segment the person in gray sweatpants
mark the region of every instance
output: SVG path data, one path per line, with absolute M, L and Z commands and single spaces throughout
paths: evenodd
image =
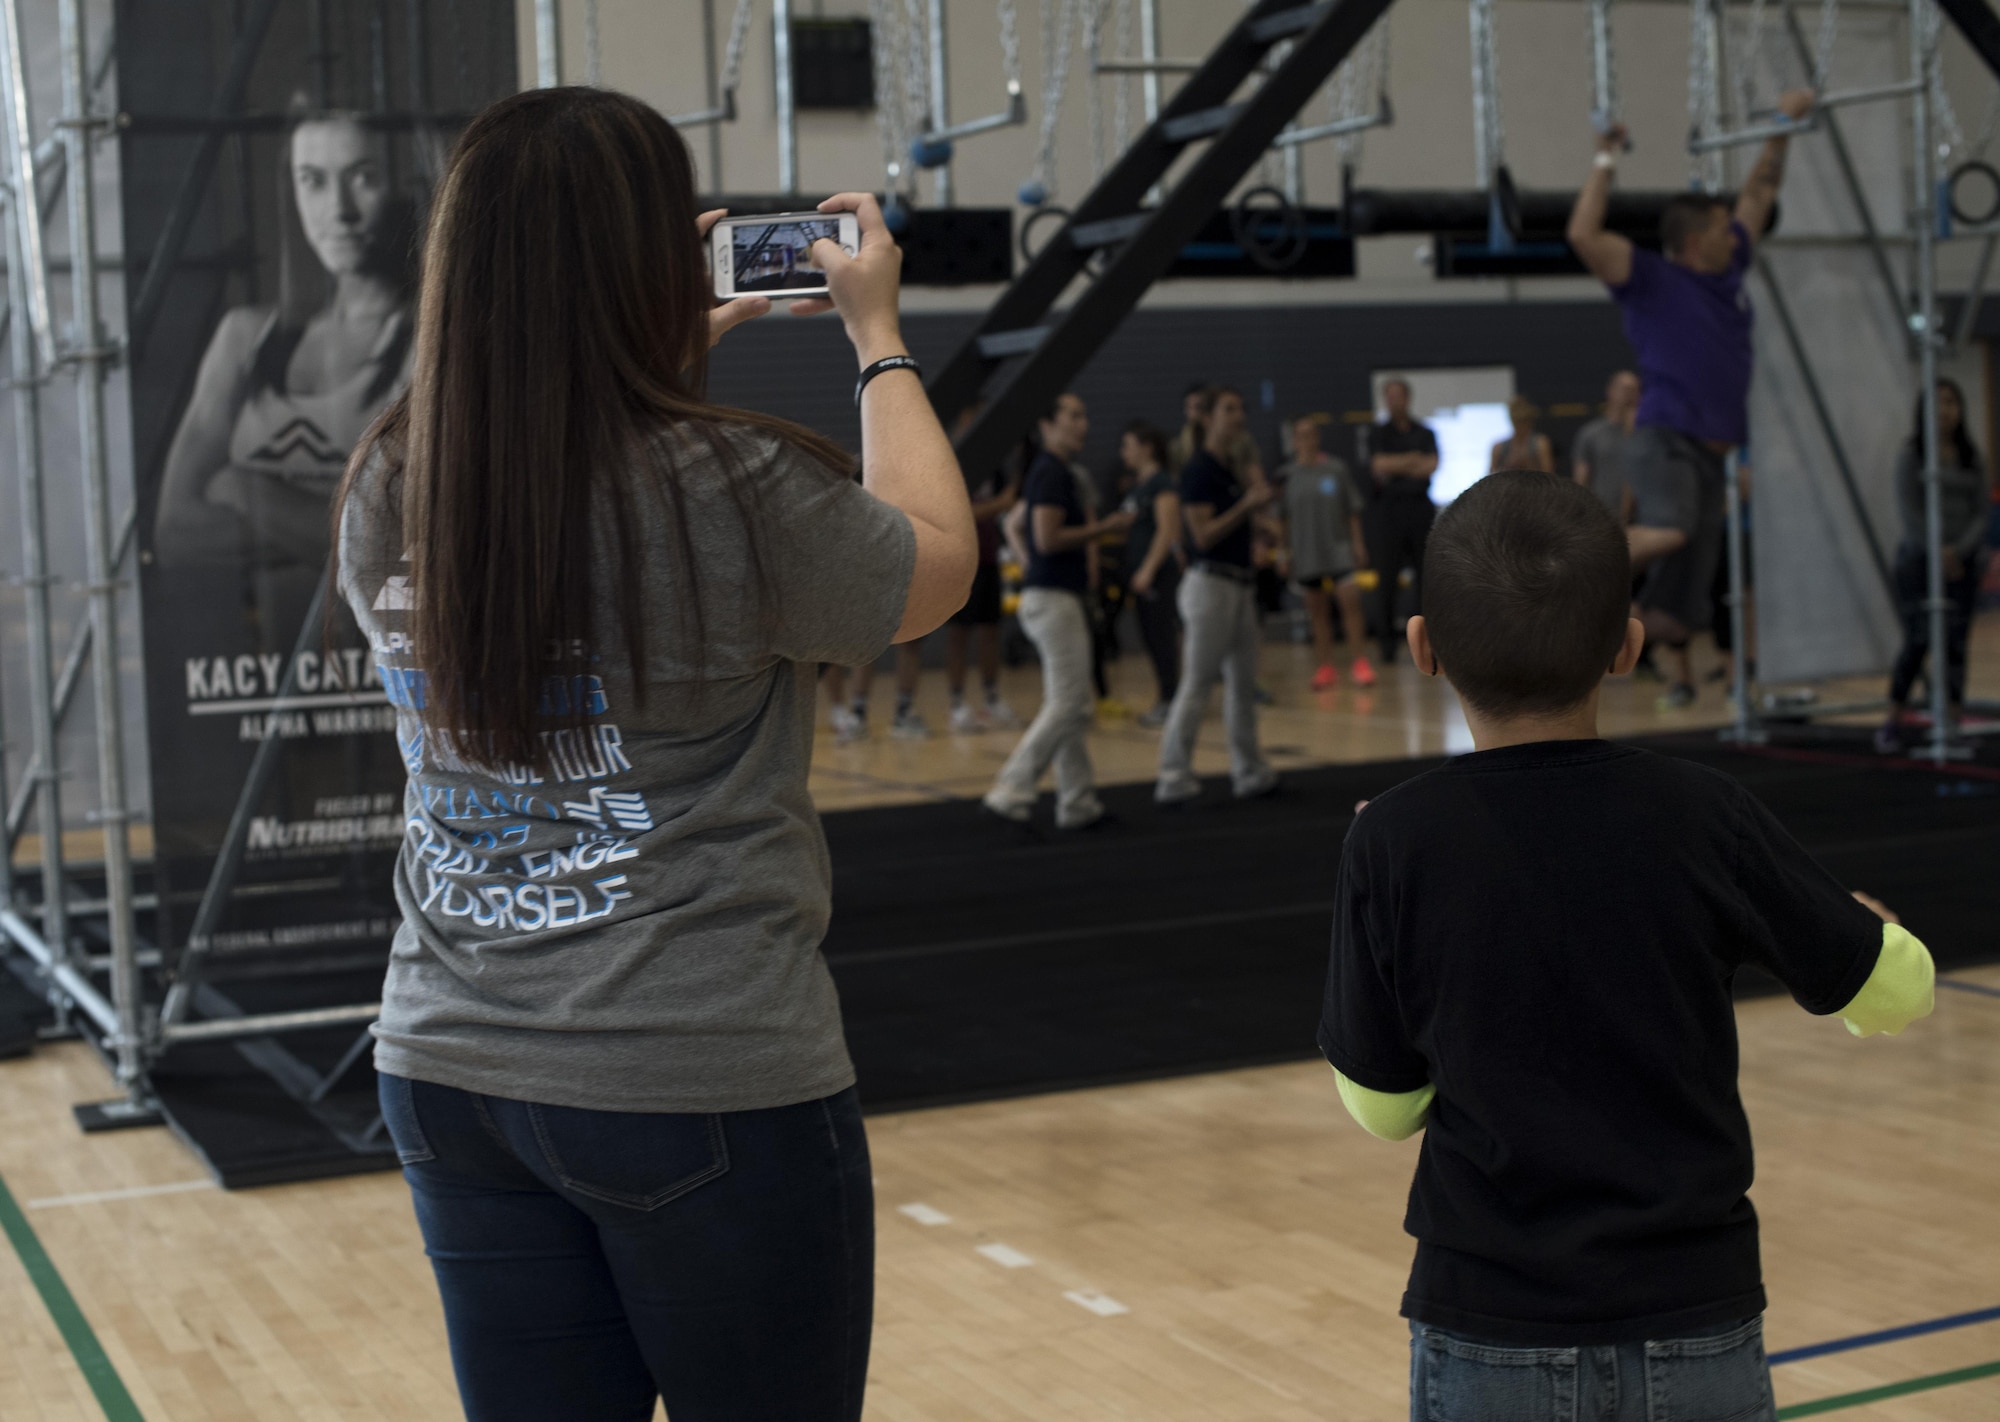
M 1091 631 L 1085 604 L 1089 589 L 1086 548 L 1097 538 L 1129 528 L 1135 515 L 1125 510 L 1100 520 L 1088 517 L 1068 462 L 1081 454 L 1088 432 L 1087 410 L 1079 396 L 1065 392 L 1040 421 L 1041 449 L 1024 476 L 1020 510 L 1025 511 L 1026 572 L 1018 612 L 1020 627 L 1038 651 L 1043 679 L 1043 704 L 982 802 L 987 811 L 1013 821 L 1026 822 L 1039 795 L 1039 778 L 1053 765 L 1056 775 L 1058 828 L 1069 830 L 1085 829 L 1104 817 L 1085 740 L 1093 718 Z
M 1182 678 L 1162 734 L 1155 801 L 1164 806 L 1196 799 L 1201 790 L 1192 768 L 1193 751 L 1211 693 L 1219 680 L 1223 685 L 1232 788 L 1238 799 L 1266 795 L 1277 787 L 1277 776 L 1262 756 L 1257 737 L 1256 679 L 1259 638 L 1251 557 L 1251 516 L 1276 497 L 1261 468 L 1252 464 L 1241 478 L 1227 459 L 1245 432 L 1246 420 L 1241 393 L 1225 387 L 1216 393 L 1205 422 L 1203 444 L 1182 470 L 1180 488 L 1183 523 L 1187 531 L 1191 566 L 1179 589 L 1178 604 L 1185 630 Z

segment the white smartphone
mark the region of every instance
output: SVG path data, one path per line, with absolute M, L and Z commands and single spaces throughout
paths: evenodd
M 710 231 L 711 259 L 715 294 L 724 301 L 742 295 L 763 295 L 775 299 L 825 295 L 825 275 L 811 263 L 811 244 L 823 238 L 833 240 L 851 256 L 859 250 L 858 220 L 852 212 L 829 214 L 806 212 L 723 217 Z

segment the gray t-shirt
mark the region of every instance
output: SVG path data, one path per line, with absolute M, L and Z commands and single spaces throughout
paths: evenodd
M 1944 453 L 1940 465 L 1940 504 L 1943 542 L 1967 562 L 1977 555 L 1984 543 L 1990 515 L 1990 490 L 1983 466 L 1976 453 L 1972 467 L 1961 466 L 1954 445 L 1940 440 Z M 1918 549 L 1925 547 L 1926 509 L 1921 460 L 1915 440 L 1909 440 L 1900 449 L 1896 472 L 1896 484 L 1906 543 Z
M 678 481 L 702 599 L 701 638 L 677 612 L 679 536 L 649 466 L 636 466 L 627 503 L 637 536 L 646 650 L 641 705 L 608 589 L 599 601 L 600 674 L 549 683 L 552 700 L 579 697 L 591 717 L 582 732 L 550 732 L 551 767 L 490 773 L 465 764 L 452 741 L 418 719 L 424 671 L 409 641 L 409 587 L 396 497 L 379 468 L 363 472 L 343 516 L 339 586 L 368 636 L 397 712 L 409 779 L 395 889 L 403 916 L 392 949 L 374 1058 L 380 1071 L 507 1098 L 597 1110 L 701 1113 L 767 1108 L 825 1097 L 853 1084 L 834 986 L 818 949 L 830 917 L 830 860 L 808 789 L 818 663 L 868 665 L 886 649 L 901 617 L 915 560 L 915 533 L 902 513 L 762 431 L 732 430 L 751 507 L 740 508 L 712 451 L 681 455 Z M 770 598 L 761 606 L 749 556 L 755 526 Z M 608 522 L 599 528 L 597 568 L 619 566 Z
M 1348 465 L 1335 456 L 1313 465 L 1287 464 L 1277 472 L 1284 492 L 1284 509 L 1293 578 L 1304 581 L 1348 575 L 1357 567 L 1349 519 L 1358 516 L 1361 508 Z
M 1591 479 L 1589 487 L 1615 515 L 1621 512 L 1623 496 L 1628 483 L 1624 463 L 1624 447 L 1629 435 L 1622 426 L 1600 416 L 1584 425 L 1576 436 L 1572 454 L 1573 463 L 1579 460 L 1589 467 Z

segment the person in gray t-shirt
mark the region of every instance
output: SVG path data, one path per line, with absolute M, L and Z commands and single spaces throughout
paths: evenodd
M 803 428 L 705 401 L 706 350 L 725 329 L 770 309 L 767 296 L 714 306 L 700 242 L 687 147 L 653 109 L 610 91 L 550 88 L 505 99 L 474 120 L 460 140 L 432 218 L 412 384 L 358 448 L 338 503 L 338 587 L 368 638 L 410 775 L 395 890 L 401 911 L 375 1036 L 382 1109 L 432 1259 L 467 1417 L 650 1417 L 663 1397 L 670 1414 L 856 1422 L 862 1411 L 872 1292 L 872 1177 L 834 986 L 818 949 L 831 912 L 828 853 L 807 787 L 818 662 L 861 664 L 942 624 L 964 601 L 978 553 L 964 481 L 898 332 L 898 256 L 872 196 L 843 194 L 822 208 L 856 214 L 858 249 L 816 241 L 811 265 L 845 324 L 862 368 L 863 482 L 851 482 L 849 455 Z
M 1575 438 L 1572 459 L 1574 481 L 1591 489 L 1623 525 L 1632 522 L 1635 501 L 1625 470 L 1625 445 L 1632 432 L 1640 394 L 1638 376 L 1627 369 L 1614 373 L 1607 386 L 1603 415 L 1585 424 Z
M 1365 654 L 1366 630 L 1362 615 L 1358 573 L 1367 563 L 1361 520 L 1361 502 L 1348 464 L 1323 452 L 1319 420 L 1308 415 L 1292 423 L 1293 459 L 1279 470 L 1273 481 L 1281 488 L 1289 572 L 1303 594 L 1312 628 L 1316 668 L 1311 684 L 1314 690 L 1329 690 L 1338 685 L 1332 625 L 1333 601 L 1337 600 L 1352 679 L 1360 688 L 1373 685 L 1377 677 Z

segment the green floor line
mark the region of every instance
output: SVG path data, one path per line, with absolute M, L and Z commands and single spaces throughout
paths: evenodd
M 109 1422 L 143 1422 L 142 1416 L 83 1313 L 5 1183 L 0 1178 L 0 1227 L 6 1234 Z
M 1776 1415 L 1779 1420 L 1809 1416 L 1866 1405 L 1897 1397 L 2000 1375 L 2000 1360 L 1980 1365 L 1791 1405 L 1778 1410 Z

